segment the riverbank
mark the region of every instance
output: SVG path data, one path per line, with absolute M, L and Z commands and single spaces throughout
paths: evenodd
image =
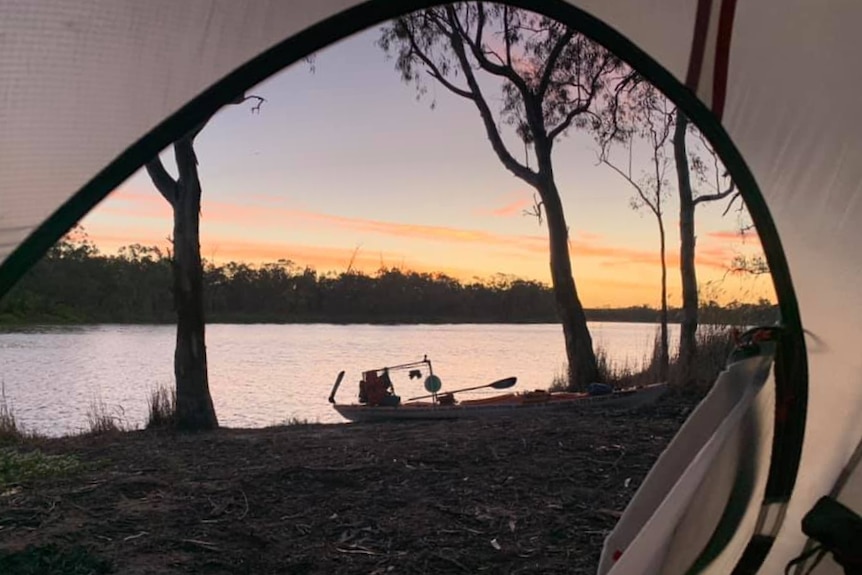
M 301 425 L 250 430 L 224 429 L 211 433 L 184 436 L 148 431 L 34 440 L 14 448 L 18 452 L 38 451 L 74 463 L 57 474 L 0 486 L 0 572 L 54 574 L 81 573 L 165 574 L 374 573 L 594 573 L 604 538 L 654 462 L 692 407 L 692 401 L 668 396 L 655 405 L 628 412 L 600 412 L 529 419 L 349 425 Z

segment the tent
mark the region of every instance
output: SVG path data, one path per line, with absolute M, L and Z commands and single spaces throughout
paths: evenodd
M 674 99 L 716 147 L 745 197 L 773 272 L 784 328 L 774 361 L 750 358 L 729 370 L 658 462 L 608 543 L 601 572 L 779 572 L 807 546 L 800 521 L 821 496 L 832 493 L 857 513 L 862 507 L 862 480 L 853 456 L 862 435 L 862 360 L 854 339 L 862 327 L 862 306 L 854 302 L 856 282 L 862 280 L 862 227 L 862 116 L 857 110 L 862 80 L 856 61 L 862 42 L 856 35 L 862 7 L 857 0 L 643 0 L 512 0 L 512 4 L 546 14 L 572 25 L 622 56 Z M 352 33 L 430 3 L 422 0 L 183 0 L 0 0 L 0 295 L 62 235 L 123 180 L 189 128 L 250 87 L 306 55 Z M 826 559 L 815 573 L 839 572 Z

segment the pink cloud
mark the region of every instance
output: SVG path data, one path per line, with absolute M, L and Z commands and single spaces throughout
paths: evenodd
M 519 190 L 504 194 L 504 204 L 495 208 L 487 209 L 479 209 L 474 211 L 475 215 L 482 216 L 502 217 L 505 218 L 522 215 L 525 210 L 533 205 L 533 201 L 528 192 L 524 190 Z
M 599 241 L 604 239 L 604 235 L 591 232 L 581 231 L 575 231 L 573 235 L 577 238 L 584 241 Z
M 432 241 L 444 243 L 483 246 L 503 253 L 507 256 L 523 259 L 546 258 L 548 254 L 548 238 L 544 235 L 507 235 L 482 230 L 392 222 L 335 215 L 281 207 L 274 205 L 245 205 L 205 200 L 202 209 L 204 221 L 233 223 L 259 229 L 267 226 L 277 228 L 301 225 L 322 225 L 340 230 L 398 238 Z M 570 252 L 574 259 L 589 258 L 601 260 L 600 265 L 607 267 L 616 267 L 628 265 L 658 265 L 658 251 L 606 244 L 602 235 L 586 232 L 575 232 L 570 239 Z M 147 193 L 122 188 L 111 196 L 111 203 L 99 208 L 102 212 L 170 221 L 171 213 L 168 203 L 155 192 Z M 698 264 L 724 269 L 734 256 L 731 249 L 725 246 L 706 245 L 698 248 Z M 289 256 L 276 254 L 273 250 L 281 249 L 275 244 L 265 250 L 266 258 L 261 255 L 254 256 L 255 249 L 263 249 L 263 244 L 256 244 L 240 252 L 236 246 L 233 257 L 258 261 Z M 526 199 L 520 199 L 492 211 L 498 215 L 511 214 L 531 201 Z M 668 266 L 679 266 L 678 254 L 668 252 Z M 727 238 L 724 232 L 715 232 L 708 237 Z M 237 242 L 222 241 L 224 245 L 237 245 Z M 319 252 L 316 257 L 330 261 Z
M 743 242 L 755 244 L 760 244 L 758 234 L 754 231 L 743 232 L 739 230 L 724 230 L 706 233 L 706 238 L 724 242 Z
M 491 210 L 489 214 L 498 217 L 511 217 L 517 215 L 522 215 L 524 210 L 531 206 L 533 202 L 528 199 L 522 199 L 510 203 L 498 208 Z

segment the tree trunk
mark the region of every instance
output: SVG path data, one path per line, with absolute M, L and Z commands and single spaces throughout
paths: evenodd
M 695 263 L 695 246 L 696 242 L 694 221 L 695 207 L 690 177 L 686 143 L 687 118 L 677 109 L 673 143 L 680 201 L 680 266 L 682 289 L 682 316 L 679 355 L 679 383 L 689 382 L 693 379 L 697 351 L 696 334 L 698 323 L 698 293 Z
M 562 204 L 552 175 L 540 173 L 538 190 L 543 202 L 549 231 L 550 265 L 553 287 L 558 314 L 563 327 L 568 365 L 568 377 L 570 390 L 584 390 L 589 383 L 597 381 L 598 373 L 596 360 L 584 310 L 578 295 L 572 272 L 568 241 L 568 230 Z
M 661 280 L 661 335 L 658 379 L 662 382 L 667 381 L 669 368 L 669 348 L 668 325 L 667 282 L 666 245 L 665 230 L 661 216 L 657 215 L 660 238 Z
M 191 137 L 174 143 L 179 172 L 182 176 L 177 183 L 177 193 L 174 205 L 173 245 L 174 249 L 174 298 L 177 316 L 177 333 L 174 363 L 177 397 L 177 427 L 189 430 L 204 430 L 217 428 L 218 424 L 208 385 L 203 294 L 203 273 L 200 253 L 199 234 L 201 191 Z

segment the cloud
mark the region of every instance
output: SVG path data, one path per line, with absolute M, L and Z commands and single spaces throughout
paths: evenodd
M 430 264 L 405 253 L 388 250 L 365 250 L 360 246 L 344 247 L 312 246 L 299 243 L 259 241 L 221 236 L 203 232 L 201 239 L 201 252 L 203 257 L 217 264 L 223 264 L 230 261 L 241 262 L 256 265 L 284 260 L 289 260 L 301 267 L 309 266 L 320 272 L 345 271 L 352 262 L 353 269 L 371 274 L 382 267 L 393 267 L 420 272 L 441 272 L 462 279 L 468 279 L 477 275 L 477 269 L 447 265 Z M 99 224 L 87 225 L 88 234 L 103 253 L 116 254 L 121 247 L 133 244 L 158 247 L 167 253 L 170 247 L 169 232 L 160 233 L 147 228 L 133 227 L 118 228 Z
M 274 197 L 268 197 L 270 201 L 265 205 L 230 203 L 204 199 L 202 213 L 204 223 L 218 222 L 252 230 L 249 235 L 267 228 L 277 231 L 287 228 L 323 227 L 343 233 L 352 231 L 352 236 L 343 240 L 354 245 L 362 242 L 362 235 L 368 234 L 403 240 L 429 241 L 456 246 L 473 246 L 490 250 L 500 256 L 524 261 L 548 258 L 548 240 L 546 235 L 508 235 L 482 230 L 396 222 L 343 216 L 296 209 L 280 206 Z M 608 244 L 603 236 L 588 232 L 575 232 L 570 239 L 570 253 L 575 261 L 586 259 L 599 260 L 599 265 L 607 268 L 635 265 L 657 266 L 659 262 L 658 250 Z M 145 218 L 156 218 L 167 223 L 171 217 L 170 206 L 156 193 L 121 188 L 98 210 L 104 213 Z M 287 244 L 265 243 L 212 237 L 204 243 L 222 245 L 225 258 L 251 261 L 276 260 L 290 255 L 278 252 L 287 250 Z M 725 270 L 735 253 L 726 243 L 732 232 L 711 232 L 706 237 L 721 241 L 726 245 L 716 245 L 710 242 L 698 247 L 696 264 Z M 335 265 L 337 258 L 342 258 L 342 263 L 334 267 L 344 269 L 354 248 L 344 248 L 337 252 L 314 251 L 306 245 L 303 249 L 308 258 L 324 262 L 326 266 Z M 491 213 L 512 214 L 529 200 L 522 198 L 495 209 Z M 669 250 L 667 261 L 670 267 L 679 267 L 678 253 Z M 404 258 L 403 253 L 386 254 L 385 260 L 397 261 Z M 374 269 L 379 267 L 380 257 L 368 255 L 376 261 Z M 100 243 L 107 240 L 94 235 L 94 240 Z M 166 224 L 164 237 L 170 232 Z M 130 233 L 127 237 L 138 238 Z
M 706 238 L 723 242 L 742 242 L 759 245 L 760 242 L 758 234 L 754 231 L 743 232 L 739 230 L 725 230 L 721 231 L 714 231 L 706 234 Z
M 336 229 L 406 239 L 412 239 L 465 244 L 482 244 L 495 246 L 523 242 L 545 241 L 541 236 L 532 237 L 526 236 L 524 240 L 519 240 L 517 236 L 507 236 L 481 230 L 394 222 L 342 216 L 269 205 L 265 206 L 214 201 L 204 198 L 202 205 L 202 218 L 205 224 L 209 222 L 228 223 L 255 230 L 269 226 L 276 229 L 283 229 L 288 225 L 295 227 L 323 224 Z M 168 204 L 156 193 L 144 193 L 129 189 L 121 189 L 116 192 L 98 208 L 99 213 L 150 218 L 169 221 L 172 215 Z
M 498 217 L 510 217 L 523 214 L 524 210 L 531 206 L 533 202 L 528 199 L 521 199 L 492 210 L 488 213 L 493 216 Z
M 533 205 L 533 201 L 528 192 L 523 190 L 518 190 L 504 194 L 504 204 L 495 208 L 487 209 L 479 209 L 472 212 L 478 216 L 488 216 L 502 218 L 508 218 L 522 215 L 525 210 Z
M 123 187 L 114 192 L 95 209 L 97 213 L 121 216 L 172 221 L 172 209 L 166 200 L 154 189 L 148 193 L 128 190 Z
M 573 235 L 581 240 L 588 241 L 599 241 L 604 239 L 603 235 L 595 233 L 583 231 L 576 231 Z

